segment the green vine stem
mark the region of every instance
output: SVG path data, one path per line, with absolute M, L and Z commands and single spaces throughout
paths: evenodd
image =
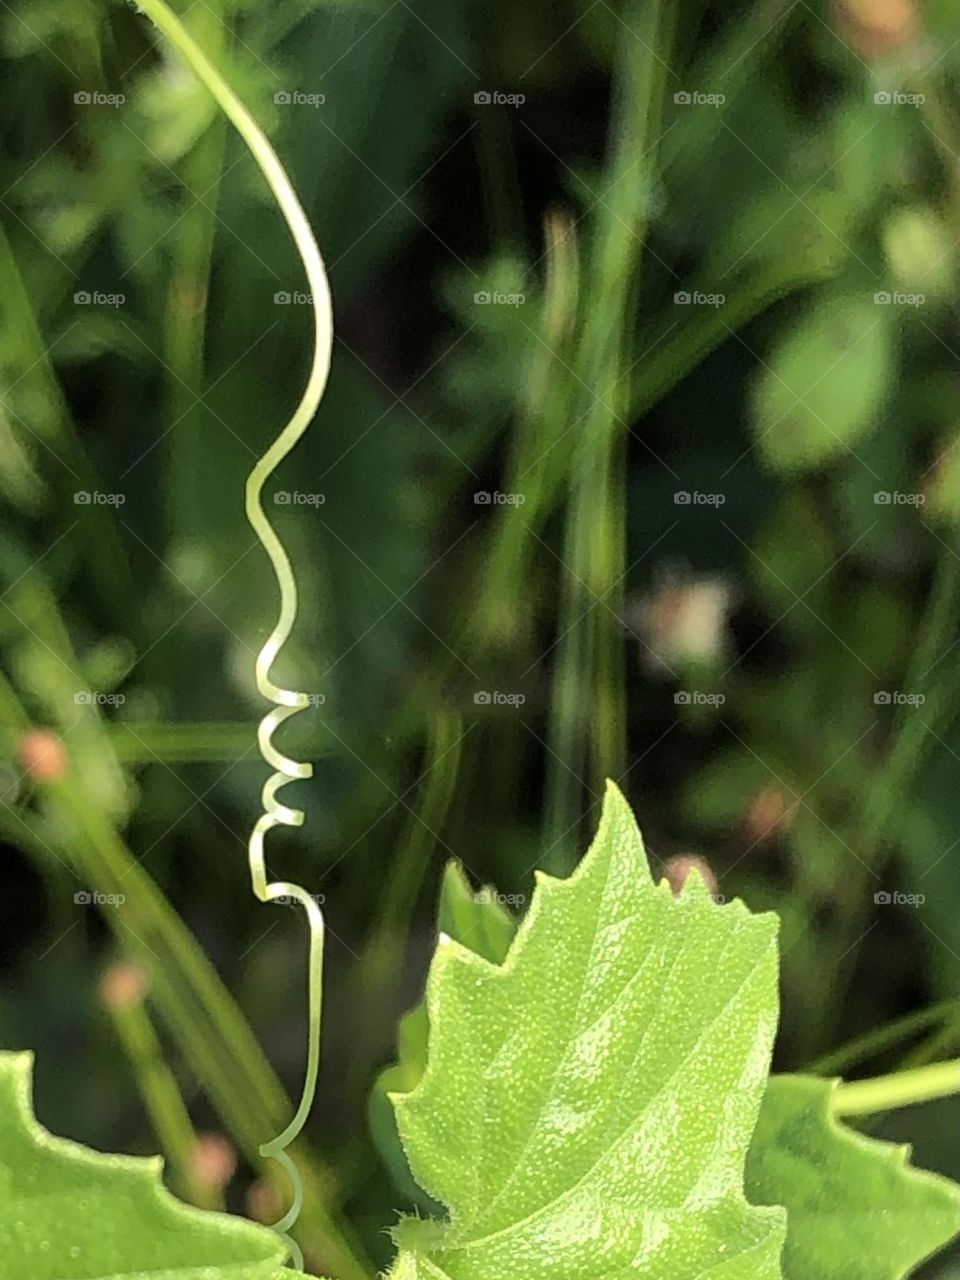
M 240 763 L 251 750 L 249 724 L 243 721 L 227 722 L 179 720 L 175 722 L 137 722 L 135 734 L 124 724 L 103 724 L 103 731 L 117 760 L 124 764 L 167 763 Z M 308 732 L 295 735 L 296 749 L 317 757 L 330 752 L 329 744 L 319 741 L 316 734 Z
M 905 1016 L 883 1027 L 869 1031 L 837 1049 L 818 1058 L 805 1069 L 814 1074 L 828 1076 L 845 1070 L 855 1063 L 872 1057 L 930 1027 L 944 1027 L 949 1032 L 956 1036 L 960 1019 L 960 1008 L 954 999 L 942 1001 L 923 1010 Z
M 953 1060 L 866 1080 L 839 1084 L 832 1097 L 831 1109 L 835 1115 L 864 1115 L 930 1101 L 960 1093 L 960 1061 Z
M 601 200 L 585 263 L 589 290 L 584 299 L 577 353 L 570 367 L 569 400 L 562 417 L 572 421 L 586 398 L 565 509 L 560 622 L 546 743 L 550 758 L 546 782 L 545 867 L 553 872 L 571 869 L 572 849 L 566 837 L 577 824 L 583 798 L 572 780 L 598 783 L 606 776 L 619 776 L 625 764 L 626 736 L 624 717 L 626 671 L 623 638 L 608 624 L 606 612 L 591 608 L 598 596 L 616 613 L 625 569 L 624 433 L 621 416 L 605 393 L 624 379 L 628 357 L 628 336 L 642 262 L 649 180 L 655 164 L 665 73 L 674 39 L 674 15 L 667 4 L 631 5 L 626 24 L 643 35 L 625 45 L 616 77 L 610 129 L 612 182 L 609 201 Z M 596 297 L 604 298 L 604 308 L 590 305 Z
M 101 984 L 101 998 L 129 1061 L 158 1140 L 171 1169 L 174 1186 L 193 1204 L 208 1209 L 223 1209 L 222 1197 L 216 1190 L 204 1186 L 192 1172 L 192 1156 L 197 1147 L 197 1136 L 174 1074 L 165 1059 L 160 1041 L 142 998 L 138 995 L 107 997 Z M 132 975 L 139 973 L 138 969 L 129 969 Z
M 59 484 L 71 490 L 96 488 L 96 474 L 84 452 L 53 363 L 50 346 L 39 328 L 28 283 L 23 277 L 3 226 L 0 221 L 0 289 L 4 298 L 8 334 L 15 334 L 23 376 L 23 389 L 30 388 L 32 394 L 29 427 L 16 411 L 16 400 L 6 393 L 4 400 L 4 412 L 37 441 L 47 455 L 59 461 Z M 116 602 L 127 597 L 133 585 L 133 577 L 126 549 L 106 508 L 90 507 L 91 527 L 85 547 L 99 603 L 108 616 L 118 619 L 121 612 Z
M 63 777 L 44 786 L 44 819 L 0 804 L 0 826 L 12 841 L 29 850 L 40 866 L 70 866 L 77 878 L 72 885 L 125 896 L 125 908 L 102 913 L 121 950 L 149 975 L 149 998 L 187 1064 L 253 1168 L 261 1170 L 261 1134 L 280 1125 L 291 1104 L 244 1017 L 207 956 L 140 861 L 136 859 L 89 787 L 76 758 L 75 732 L 68 741 L 72 759 Z M 339 1280 L 367 1280 L 373 1269 L 333 1201 L 337 1181 L 333 1170 L 300 1140 L 297 1156 L 309 1186 L 310 1240 L 302 1229 L 303 1240 Z M 30 613 L 31 629 L 44 650 L 55 657 L 75 689 L 81 682 L 76 658 L 61 631 L 52 595 L 41 593 L 42 616 Z M 0 727 L 8 731 L 10 751 L 33 724 L 15 690 L 0 673 Z
M 163 328 L 165 362 L 170 372 L 167 401 L 172 426 L 167 444 L 171 482 L 174 491 L 187 497 L 177 504 L 176 523 L 168 532 L 184 540 L 201 533 L 204 507 L 201 490 L 205 480 L 203 461 L 206 446 L 196 400 L 203 392 L 204 348 L 208 322 L 208 298 L 228 124 L 219 111 L 181 162 L 184 204 L 177 236 L 173 238 L 168 276 L 166 322 Z M 212 60 L 217 62 L 225 51 L 230 30 L 230 4 L 224 0 L 206 0 L 191 17 Z M 192 192 L 204 193 L 195 201 Z
M 292 1206 L 274 1227 L 288 1245 L 297 1267 L 303 1269 L 302 1253 L 288 1233 L 301 1213 L 304 1184 L 286 1149 L 303 1130 L 312 1105 L 319 1067 L 324 919 L 315 898 L 299 885 L 281 881 L 267 882 L 264 836 L 277 825 L 301 827 L 305 814 L 277 800 L 277 792 L 290 781 L 309 779 L 313 768 L 280 753 L 271 740 L 282 723 L 309 705 L 308 695 L 279 687 L 269 676 L 274 663 L 293 628 L 297 611 L 297 587 L 287 553 L 263 511 L 262 491 L 268 478 L 298 442 L 316 413 L 328 379 L 333 341 L 332 305 L 325 268 L 309 222 L 282 164 L 265 135 L 201 49 L 162 0 L 141 0 L 141 7 L 198 76 L 245 141 L 273 193 L 290 230 L 303 263 L 312 296 L 315 331 L 314 356 L 308 381 L 294 414 L 249 474 L 246 491 L 246 515 L 271 560 L 280 592 L 279 619 L 254 663 L 259 693 L 275 705 L 258 726 L 258 743 L 262 756 L 275 769 L 261 792 L 264 812 L 255 825 L 249 841 L 249 863 L 253 891 L 262 902 L 291 897 L 305 907 L 309 928 L 308 1047 L 305 1081 L 300 1103 L 291 1122 L 274 1138 L 261 1145 L 261 1154 L 275 1159 L 287 1173 L 293 1188 Z
M 956 1010 L 953 1021 L 935 1031 L 907 1054 L 900 1065 L 902 1069 L 917 1067 L 939 1059 L 944 1055 L 956 1051 L 960 1036 L 960 1010 Z
M 854 829 L 848 841 L 874 867 L 885 865 L 891 850 L 883 847 L 884 835 L 893 848 L 899 835 L 896 811 L 898 802 L 911 791 L 937 741 L 937 733 L 956 707 L 956 671 L 947 667 L 925 680 L 941 655 L 950 650 L 960 594 L 960 561 L 946 544 L 938 553 L 934 576 L 913 654 L 904 678 L 904 688 L 927 695 L 927 714 L 908 718 L 901 711 L 894 724 L 890 751 L 881 768 L 877 770 L 861 811 L 860 829 Z M 831 973 L 837 1000 L 832 1021 L 825 1026 L 824 1036 L 831 1037 L 853 979 L 854 941 L 862 931 L 867 909 L 867 896 L 862 892 L 851 896 L 824 961 L 824 970 Z

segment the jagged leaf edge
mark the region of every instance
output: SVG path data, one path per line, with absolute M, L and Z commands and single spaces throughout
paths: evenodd
M 185 1203 L 172 1194 L 161 1179 L 166 1162 L 161 1155 L 144 1157 L 97 1151 L 71 1139 L 52 1133 L 39 1121 L 34 1108 L 33 1086 L 35 1055 L 31 1050 L 0 1050 L 0 1076 L 7 1076 L 11 1085 L 11 1097 L 17 1109 L 15 1120 L 22 1125 L 25 1133 L 37 1146 L 68 1157 L 97 1171 L 121 1170 L 144 1183 L 155 1196 L 161 1208 L 209 1227 L 216 1225 L 216 1220 L 224 1220 L 237 1232 L 249 1231 L 261 1244 L 266 1242 L 265 1232 L 275 1237 L 277 1252 L 275 1280 L 318 1280 L 282 1265 L 287 1252 L 279 1237 L 262 1225 L 235 1215 L 200 1209 Z
M 429 969 L 425 994 L 428 1022 L 428 1033 L 426 1066 L 414 1088 L 407 1092 L 389 1091 L 386 1096 L 395 1110 L 398 1133 L 410 1173 L 418 1187 L 422 1187 L 415 1170 L 415 1162 L 404 1137 L 401 1108 L 431 1086 L 436 1069 L 434 1057 L 429 1051 L 430 1028 L 434 1026 L 443 974 L 447 966 L 461 962 L 479 974 L 496 975 L 502 980 L 513 973 L 543 910 L 544 891 L 573 891 L 591 869 L 593 861 L 603 853 L 607 832 L 618 810 L 628 816 L 638 838 L 642 855 L 638 872 L 651 890 L 673 897 L 679 905 L 695 897 L 709 902 L 714 910 L 732 912 L 758 923 L 772 915 L 780 926 L 775 912 L 752 912 L 740 898 L 718 903 L 695 867 L 676 896 L 667 880 L 654 881 L 645 844 L 633 811 L 617 784 L 607 779 L 600 823 L 588 849 L 569 876 L 560 879 L 538 869 L 534 873 L 535 887 L 528 910 L 522 918 L 503 961 L 496 965 L 445 934 L 440 935 Z M 435 1235 L 438 1244 L 448 1223 L 414 1215 L 402 1215 L 390 1233 L 398 1251 L 389 1280 L 403 1280 L 395 1268 L 405 1263 L 404 1250 L 415 1248 L 418 1253 L 429 1248 Z M 780 1209 L 786 1231 L 786 1206 L 755 1205 L 747 1197 L 744 1170 L 741 1194 L 744 1204 L 752 1208 Z M 420 1262 L 429 1264 L 439 1280 L 446 1280 L 445 1273 L 421 1256 Z M 453 1207 L 443 1204 L 449 1215 Z M 777 946 L 776 932 L 771 940 Z

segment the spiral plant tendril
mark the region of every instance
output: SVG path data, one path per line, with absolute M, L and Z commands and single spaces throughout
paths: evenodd
M 275 705 L 258 726 L 258 743 L 263 759 L 275 769 L 262 790 L 263 810 L 249 838 L 249 866 L 253 891 L 262 902 L 289 897 L 304 905 L 310 930 L 307 1067 L 301 1101 L 291 1122 L 280 1134 L 260 1147 L 261 1155 L 275 1159 L 288 1174 L 293 1188 L 292 1207 L 274 1227 L 287 1243 L 297 1268 L 303 1268 L 302 1253 L 288 1234 L 300 1214 L 304 1184 L 286 1149 L 302 1131 L 314 1098 L 319 1062 L 324 922 L 318 903 L 299 885 L 281 881 L 267 882 L 263 839 L 277 825 L 300 827 L 305 814 L 278 801 L 277 792 L 289 782 L 312 776 L 312 765 L 292 760 L 278 751 L 271 740 L 280 724 L 310 704 L 307 694 L 278 687 L 269 677 L 273 663 L 291 633 L 297 613 L 297 586 L 287 553 L 263 511 L 262 492 L 265 482 L 302 436 L 319 406 L 329 374 L 333 328 L 330 292 L 323 261 L 305 213 L 281 163 L 261 129 L 163 0 L 139 0 L 139 5 L 202 80 L 245 141 L 268 182 L 289 227 L 304 266 L 312 295 L 316 345 L 310 375 L 298 407 L 280 434 L 251 471 L 246 484 L 246 515 L 273 564 L 280 592 L 280 611 L 275 627 L 255 660 L 257 690 Z

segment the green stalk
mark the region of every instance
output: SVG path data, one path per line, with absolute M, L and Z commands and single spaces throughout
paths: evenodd
M 461 718 L 455 711 L 442 709 L 433 716 L 421 792 L 412 805 L 418 818 L 411 817 L 390 869 L 378 911 L 378 922 L 371 936 L 371 945 L 360 968 L 368 977 L 360 981 L 360 989 L 378 990 L 384 982 L 400 972 L 409 926 L 429 863 L 429 855 L 437 851 L 432 833 L 441 830 L 454 798 L 459 772 L 463 734 Z
M 169 723 L 135 721 L 129 729 L 121 721 L 103 725 L 104 732 L 117 759 L 124 764 L 165 763 L 237 763 L 251 750 L 250 727 L 246 722 L 202 722 L 180 721 Z M 316 758 L 330 754 L 329 740 L 320 740 L 310 729 L 297 725 L 291 727 L 287 740 L 292 751 Z
M 883 832 L 890 827 L 892 817 L 931 743 L 924 721 L 932 718 L 942 720 L 953 713 L 955 704 L 952 698 L 928 695 L 929 714 L 922 716 L 900 709 L 895 721 L 893 749 L 883 767 L 877 774 L 865 812 L 865 818 L 860 837 L 861 847 L 870 853 Z M 953 640 L 960 599 L 960 561 L 948 547 L 939 550 L 929 603 L 923 617 L 919 640 L 913 650 L 904 685 L 909 692 L 929 691 L 929 685 L 923 683 L 924 674 Z
M 191 1158 L 197 1146 L 197 1137 L 174 1075 L 164 1058 L 161 1044 L 145 1007 L 140 999 L 129 1001 L 104 1001 L 118 1037 L 126 1053 L 160 1146 L 172 1171 L 174 1185 L 192 1204 L 209 1209 L 223 1209 L 222 1197 L 217 1191 L 201 1184 L 191 1172 Z
M 942 1062 L 869 1080 L 840 1084 L 831 1097 L 831 1110 L 834 1115 L 863 1115 L 926 1102 L 960 1093 L 960 1061 Z
M 855 1063 L 875 1056 L 928 1027 L 949 1023 L 956 1035 L 956 1025 L 960 1020 L 960 1007 L 955 1000 L 946 1000 L 861 1035 L 840 1048 L 820 1057 L 805 1069 L 810 1073 L 827 1076 L 842 1072 Z
M 259 1149 L 261 1155 L 275 1159 L 291 1181 L 292 1204 L 274 1228 L 287 1245 L 297 1267 L 304 1265 L 298 1244 L 289 1234 L 301 1213 L 304 1191 L 301 1175 L 287 1148 L 297 1141 L 307 1121 L 314 1098 L 319 1068 L 325 920 L 316 899 L 300 884 L 268 880 L 264 840 L 275 826 L 300 827 L 305 814 L 277 800 L 277 792 L 291 781 L 312 777 L 312 766 L 281 754 L 271 741 L 278 726 L 310 705 L 307 694 L 277 686 L 271 676 L 273 665 L 293 630 L 297 615 L 298 586 L 286 550 L 264 511 L 262 497 L 265 482 L 300 440 L 317 411 L 327 383 L 333 346 L 333 315 L 326 270 L 309 220 L 281 161 L 262 130 L 201 47 L 162 0 L 141 0 L 143 10 L 182 56 L 244 140 L 273 195 L 297 249 L 311 293 L 314 328 L 313 356 L 307 383 L 292 415 L 248 474 L 245 492 L 246 517 L 272 564 L 280 599 L 278 619 L 254 662 L 257 692 L 274 707 L 260 721 L 257 738 L 261 756 L 274 770 L 262 789 L 262 812 L 251 833 L 247 850 L 252 893 L 263 903 L 292 897 L 304 907 L 309 933 L 308 1004 L 308 1045 L 303 1090 L 293 1119 Z
M 218 181 L 223 169 L 227 127 L 223 113 L 218 111 L 209 127 L 183 162 L 184 201 L 189 208 L 178 225 L 178 233 L 174 240 L 164 332 L 166 365 L 170 368 L 168 421 L 175 424 L 170 434 L 168 453 L 168 488 L 179 496 L 172 534 L 185 539 L 200 532 L 205 520 L 205 489 L 209 472 L 203 461 L 208 456 L 202 406 L 195 406 L 195 395 L 201 395 L 204 372 L 204 345 L 209 283 L 216 226 L 216 208 L 219 197 Z M 192 17 L 198 28 L 197 35 L 214 64 L 220 61 L 226 45 L 230 6 L 215 0 L 205 0 Z
M 901 1064 L 902 1069 L 917 1067 L 928 1063 L 952 1051 L 956 1051 L 960 1036 L 960 1014 L 953 1022 L 941 1028 L 920 1044 L 907 1055 Z
M 31 447 L 36 439 L 44 446 L 41 457 L 56 459 L 57 493 L 60 500 L 80 490 L 94 491 L 98 488 L 97 477 L 80 443 L 51 356 L 51 347 L 39 329 L 28 289 L 0 221 L 0 288 L 3 292 L 5 312 L 9 317 L 7 342 L 14 340 L 24 374 L 23 387 L 41 385 L 43 394 L 31 396 L 30 429 L 25 435 Z M 108 506 L 92 505 L 84 509 L 89 535 L 85 544 L 99 600 L 114 618 L 118 615 L 117 602 L 129 598 L 133 583 L 126 547 L 118 536 L 115 520 Z M 7 407 L 18 429 L 27 430 L 9 403 Z M 48 541 L 55 539 L 48 529 Z
M 148 974 L 150 999 L 197 1080 L 250 1163 L 286 1194 L 285 1180 L 260 1156 L 261 1135 L 278 1127 L 290 1110 L 290 1102 L 239 1008 L 182 920 L 91 796 L 77 759 L 71 759 L 64 777 L 43 787 L 44 809 L 59 837 L 53 850 L 49 828 L 41 835 L 34 825 L 3 822 L 12 839 L 45 864 L 56 854 L 58 863 L 72 863 L 83 888 L 125 897 L 122 906 L 104 908 L 103 917 L 124 954 Z M 368 1280 L 373 1270 L 332 1201 L 336 1181 L 332 1170 L 303 1141 L 294 1149 L 308 1191 L 299 1235 L 310 1254 L 324 1260 L 329 1271 L 341 1280 Z M 39 592 L 36 607 L 47 611 L 43 618 L 30 614 L 31 630 L 55 652 L 68 672 L 77 668 L 54 603 L 47 592 Z M 0 709 L 11 738 L 17 740 L 33 725 L 13 687 L 0 675 Z M 82 751 L 111 750 L 104 736 L 101 748 L 85 739 Z M 65 703 L 62 691 L 52 693 L 57 707 Z M 66 744 L 77 750 L 72 734 Z
M 632 5 L 628 10 L 629 31 L 622 36 L 611 133 L 611 187 L 591 221 L 589 268 L 585 276 L 584 329 L 570 383 L 573 407 L 563 416 L 571 421 L 586 397 L 583 432 L 576 433 L 563 553 L 562 601 L 548 740 L 546 846 L 553 851 L 548 870 L 569 870 L 573 851 L 567 838 L 582 810 L 581 782 L 592 790 L 602 785 L 603 775 L 621 773 L 625 752 L 625 647 L 620 628 L 610 611 L 619 614 L 618 590 L 624 567 L 625 483 L 625 434 L 606 394 L 622 379 L 643 250 L 644 220 L 657 153 L 649 154 L 659 134 L 665 70 L 673 42 L 671 13 L 666 5 Z
M 537 323 L 544 340 L 533 345 L 517 425 L 508 438 L 507 490 L 524 495 L 523 518 L 498 521 L 492 536 L 492 549 L 485 561 L 479 606 L 469 612 L 468 640 L 485 646 L 493 640 L 513 641 L 513 636 L 502 636 L 503 603 L 517 597 L 517 583 L 527 583 L 529 560 L 540 552 L 534 532 L 545 523 L 567 471 L 569 449 L 565 451 L 563 437 L 569 425 L 565 417 L 569 397 L 568 374 L 555 358 L 569 350 L 569 337 L 575 330 L 580 287 L 579 250 L 573 220 L 568 213 L 548 213 L 544 219 L 544 295 Z
M 426 874 L 438 852 L 432 833 L 441 832 L 453 802 L 460 773 L 461 748 L 464 737 L 460 715 L 450 710 L 440 710 L 433 718 L 419 793 L 410 800 L 411 813 L 390 868 L 377 910 L 377 918 L 351 979 L 357 1002 L 375 1000 L 385 991 L 392 995 L 398 977 L 403 971 L 411 921 Z M 358 1068 L 351 1075 L 361 1091 L 366 1086 L 357 1073 L 366 1058 L 359 1045 L 354 1055 Z
M 849 841 L 871 865 L 877 865 L 877 851 L 883 836 L 898 837 L 896 815 L 936 741 L 935 732 L 955 714 L 957 683 L 953 669 L 945 662 L 940 677 L 924 683 L 923 675 L 951 643 L 960 601 L 960 562 L 948 547 L 940 549 L 930 599 L 921 622 L 920 633 L 905 678 L 905 686 L 911 693 L 924 692 L 927 698 L 923 714 L 900 715 L 895 723 L 893 746 L 884 764 L 876 772 L 863 807 L 863 821 Z M 826 1028 L 828 1035 L 843 1011 L 856 957 L 855 941 L 863 932 L 866 909 L 866 894 L 850 894 L 833 940 L 825 946 L 820 960 L 831 977 L 836 998 L 832 1001 L 833 1023 Z M 822 1020 L 830 1015 L 821 1007 Z
M 643 331 L 635 344 L 644 357 L 635 365 L 639 371 L 631 380 L 628 412 L 635 418 L 645 413 L 737 332 L 775 303 L 794 292 L 826 280 L 836 274 L 836 267 L 819 251 L 812 248 L 808 254 L 768 263 L 742 281 L 737 278 L 724 308 L 705 308 L 678 324 L 671 337 L 658 341 L 663 332 L 662 322 Z M 634 373 L 631 367 L 623 378 Z
M 249 1160 L 285 1192 L 284 1184 L 259 1153 L 264 1132 L 277 1130 L 289 1115 L 290 1103 L 245 1019 L 187 928 L 142 867 L 137 864 L 112 826 L 69 775 L 48 788 L 60 827 L 74 833 L 70 854 L 90 885 L 107 894 L 124 894 L 124 905 L 104 910 L 105 919 L 123 949 L 149 975 L 151 997 L 200 1083 Z M 332 1173 L 302 1142 L 293 1148 L 306 1186 L 305 1212 L 299 1235 L 307 1249 L 323 1259 L 340 1280 L 368 1280 L 371 1271 L 358 1246 L 326 1204 L 335 1181 Z

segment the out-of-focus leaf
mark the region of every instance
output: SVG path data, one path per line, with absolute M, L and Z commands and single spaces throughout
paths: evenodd
M 439 930 L 494 964 L 499 964 L 504 959 L 516 930 L 517 924 L 494 887 L 488 885 L 475 892 L 458 862 L 450 861 L 445 869 L 438 914 Z
M 37 510 L 42 502 L 46 487 L 28 451 L 17 437 L 9 417 L 0 402 L 0 489 L 5 499 L 25 511 L 32 512 Z
M 941 295 L 951 290 L 955 263 L 952 250 L 955 237 L 952 230 L 934 210 L 924 207 L 908 207 L 896 210 L 888 219 L 883 230 L 883 245 L 893 280 L 903 292 L 918 295 Z
M 783 1260 L 783 1280 L 899 1280 L 960 1231 L 960 1188 L 946 1179 L 913 1168 L 908 1164 L 909 1148 L 864 1137 L 838 1123 L 830 1116 L 829 1101 L 835 1082 L 800 1076 L 774 1076 L 769 1081 L 747 1162 L 747 1194 L 753 1203 L 787 1206 L 788 1224 Z
M 784 472 L 814 469 L 839 456 L 847 456 L 878 421 L 894 364 L 890 325 L 891 305 L 876 304 L 869 296 L 846 296 L 822 304 L 807 314 L 766 358 L 753 395 L 753 429 L 758 448 L 770 466 Z
M 960 435 L 951 440 L 944 441 L 938 449 L 935 461 L 922 479 L 922 490 L 925 501 L 922 510 L 924 518 L 947 524 L 956 524 L 960 519 Z

